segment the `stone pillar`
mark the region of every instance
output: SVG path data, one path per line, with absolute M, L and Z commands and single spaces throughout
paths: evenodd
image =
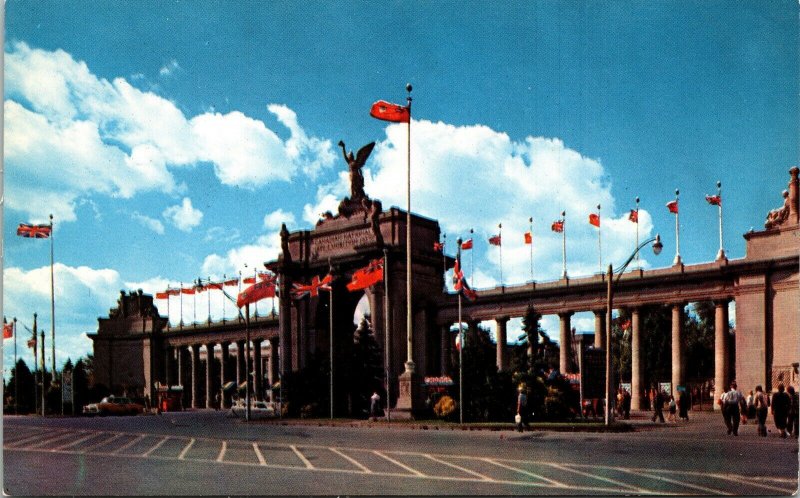
M 643 358 L 640 323 L 640 316 L 638 307 L 630 310 L 632 331 L 631 338 L 631 410 L 643 410 L 643 397 L 644 381 L 642 363 Z
M 291 358 L 292 354 L 291 347 L 291 342 L 292 336 L 291 331 L 292 327 L 291 320 L 292 312 L 291 299 L 282 299 L 280 301 L 279 328 L 279 337 L 280 375 L 282 386 L 284 390 L 288 387 L 284 381 L 291 369 Z M 289 277 L 281 272 L 279 280 L 281 284 L 281 296 L 291 296 L 291 282 Z
M 559 313 L 560 323 L 559 345 L 560 353 L 559 369 L 561 373 L 570 373 L 569 369 L 571 354 L 571 328 L 570 324 L 572 312 L 565 312 L 563 313 Z
M 726 390 L 729 382 L 728 347 L 729 324 L 728 315 L 728 300 L 715 301 L 715 347 L 714 351 L 715 365 L 715 397 L 718 398 L 720 393 Z M 715 411 L 721 409 L 716 402 L 712 402 Z
M 206 345 L 207 354 L 206 357 L 206 373 L 205 377 L 206 385 L 206 398 L 205 402 L 206 408 L 213 409 L 215 406 L 215 399 L 217 392 L 214 381 L 215 373 L 215 366 L 216 362 L 213 342 Z
M 199 408 L 200 404 L 200 375 L 199 371 L 200 367 L 199 349 L 200 345 L 194 344 L 190 346 L 191 364 L 191 408 Z
M 261 351 L 262 339 L 252 339 L 253 347 L 254 382 L 253 386 L 256 400 L 263 400 L 263 373 L 261 357 Z
M 269 339 L 270 344 L 270 348 L 268 360 L 269 362 L 268 379 L 269 377 L 270 386 L 274 385 L 279 379 L 279 359 L 278 355 L 279 345 L 279 341 L 277 337 Z
M 246 366 L 245 361 L 245 341 L 241 340 L 236 342 L 237 346 L 236 369 L 236 375 L 237 389 L 246 379 L 245 374 L 246 376 L 245 370 Z
M 788 187 L 789 194 L 788 198 L 790 203 L 789 208 L 789 215 L 788 224 L 797 224 L 800 220 L 800 181 L 798 177 L 799 170 L 797 166 L 790 168 L 789 172 L 791 177 Z
M 167 346 L 165 350 L 164 371 L 164 382 L 167 386 L 171 385 L 173 378 L 171 370 L 173 367 L 173 356 L 175 351 L 171 346 Z
M 451 366 L 450 362 L 451 356 L 451 343 L 450 324 L 442 325 L 440 329 L 440 350 L 441 354 L 440 363 L 440 375 L 445 376 L 449 375 Z
M 605 350 L 606 346 L 605 327 L 606 329 L 606 310 L 605 309 L 601 310 L 594 310 L 595 320 L 595 325 L 594 348 L 601 348 Z
M 222 389 L 228 381 L 229 382 L 227 374 L 227 369 L 229 357 L 229 342 L 221 342 L 220 345 L 221 349 L 220 364 L 220 394 L 221 398 L 220 401 L 221 405 L 220 408 L 227 408 L 228 406 L 226 402 L 224 393 Z
M 471 320 L 467 322 L 467 335 L 465 343 L 465 347 L 466 346 L 472 347 L 477 344 L 478 338 L 478 328 L 479 322 L 476 320 Z
M 496 362 L 498 371 L 504 371 L 508 369 L 507 324 L 509 317 L 504 316 L 496 318 Z
M 684 371 L 683 366 L 684 354 L 683 333 L 684 303 L 673 304 L 672 313 L 672 332 L 671 336 L 672 342 L 672 394 L 677 399 L 678 395 L 677 390 L 677 386 L 684 384 Z

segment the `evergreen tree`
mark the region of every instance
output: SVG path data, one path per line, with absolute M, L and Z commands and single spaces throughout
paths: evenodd
M 387 400 L 383 381 L 384 375 L 381 349 L 376 340 L 366 315 L 353 334 L 352 360 L 349 365 L 350 389 L 350 395 L 352 402 L 352 415 L 365 418 L 369 416 L 370 398 L 374 392 L 378 392 L 382 400 Z
M 19 397 L 17 403 L 19 413 L 32 413 L 36 411 L 35 381 L 34 376 L 22 358 L 20 358 L 15 366 L 12 370 L 9 385 L 13 397 L 14 385 L 18 381 L 17 388 Z

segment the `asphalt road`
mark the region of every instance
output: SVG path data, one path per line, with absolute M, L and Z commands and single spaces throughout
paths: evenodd
M 6 495 L 384 495 L 417 494 L 480 495 L 714 494 L 788 495 L 796 492 L 798 483 L 798 440 L 777 437 L 757 438 L 754 425 L 742 426 L 739 437 L 727 436 L 718 414 L 692 414 L 692 421 L 655 428 L 643 423 L 632 433 L 592 433 L 420 430 L 391 427 L 330 427 L 248 424 L 219 412 L 200 411 L 151 416 L 92 418 L 3 417 L 3 484 Z

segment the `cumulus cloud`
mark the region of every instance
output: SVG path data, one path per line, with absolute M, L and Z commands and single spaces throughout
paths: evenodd
M 131 218 L 151 230 L 159 234 L 164 234 L 165 229 L 163 224 L 158 220 L 136 212 L 131 213 Z
M 188 117 L 172 102 L 151 91 L 139 90 L 123 78 L 108 80 L 95 76 L 86 64 L 62 50 L 50 51 L 32 48 L 20 41 L 9 45 L 5 57 L 6 82 L 5 119 L 7 200 L 10 207 L 36 216 L 43 209 L 52 210 L 61 221 L 75 221 L 75 206 L 79 199 L 98 194 L 128 198 L 145 191 L 157 191 L 172 194 L 181 192 L 183 187 L 176 184 L 171 170 L 211 163 L 219 182 L 252 190 L 274 181 L 290 181 L 300 172 L 314 176 L 335 161 L 331 143 L 308 135 L 299 123 L 294 112 L 284 105 L 271 105 L 267 108 L 290 133 L 285 141 L 262 122 L 235 111 L 225 114 L 210 112 Z M 29 201 L 33 198 L 51 198 L 58 197 L 53 205 Z M 170 74 L 180 67 L 172 60 L 161 71 Z
M 172 59 L 161 67 L 159 71 L 159 76 L 166 77 L 170 76 L 180 69 L 180 66 L 176 60 Z
M 161 214 L 180 230 L 189 233 L 192 229 L 200 224 L 203 217 L 203 213 L 193 207 L 190 198 L 184 198 L 181 204 L 169 207 Z
M 277 259 L 280 250 L 280 237 L 279 232 L 275 231 L 259 237 L 255 243 L 243 245 L 229 250 L 223 255 L 215 253 L 207 256 L 204 260 L 201 272 L 205 275 L 210 275 L 214 278 L 220 278 L 223 274 L 232 275 L 237 275 L 239 270 L 248 268 L 252 271 L 265 269 L 263 264 L 268 261 Z
M 286 212 L 281 209 L 276 210 L 265 215 L 263 223 L 264 224 L 264 228 L 270 230 L 279 229 L 284 222 L 289 227 L 293 226 L 296 222 L 294 214 L 290 212 Z

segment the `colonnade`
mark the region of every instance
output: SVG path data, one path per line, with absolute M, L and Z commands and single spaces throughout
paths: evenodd
M 217 408 L 217 394 L 219 394 L 219 408 L 227 408 L 231 405 L 222 392 L 223 386 L 234 381 L 237 387 L 243 384 L 247 380 L 246 344 L 244 340 L 199 343 L 184 345 L 166 345 L 165 350 L 165 359 L 163 373 L 163 380 L 166 385 L 179 385 L 184 386 L 185 406 L 192 408 Z M 262 346 L 265 339 L 257 338 L 250 341 L 250 373 L 253 378 L 251 397 L 256 400 L 263 400 L 266 386 L 262 382 L 264 378 L 264 362 L 262 358 Z M 266 378 L 271 387 L 279 378 L 279 345 L 278 338 L 271 338 L 267 349 L 266 366 Z M 205 357 L 201 358 L 201 347 L 206 349 Z M 236 353 L 231 352 L 231 345 L 235 345 Z
M 631 409 L 640 410 L 645 407 L 644 394 L 647 387 L 644 382 L 644 359 L 640 311 L 640 307 L 628 307 L 631 325 Z M 715 310 L 715 346 L 714 350 L 715 372 L 715 385 L 727 388 L 730 380 L 729 347 L 729 318 L 728 307 L 730 299 L 714 300 Z M 672 394 L 677 396 L 676 387 L 685 384 L 685 363 L 684 310 L 686 302 L 672 303 L 671 334 L 671 372 Z M 559 370 L 563 373 L 573 373 L 570 360 L 572 356 L 571 318 L 575 311 L 558 312 L 559 320 Z M 509 350 L 507 346 L 507 324 L 510 318 L 507 314 L 494 318 L 496 325 L 496 363 L 499 370 L 507 370 L 509 366 Z M 441 375 L 449 375 L 451 370 L 450 362 L 452 337 L 451 324 L 441 325 Z M 594 316 L 594 347 L 606 349 L 606 309 L 593 310 Z M 467 320 L 466 342 L 477 339 L 478 320 Z M 529 345 L 528 355 L 532 355 L 532 345 Z

